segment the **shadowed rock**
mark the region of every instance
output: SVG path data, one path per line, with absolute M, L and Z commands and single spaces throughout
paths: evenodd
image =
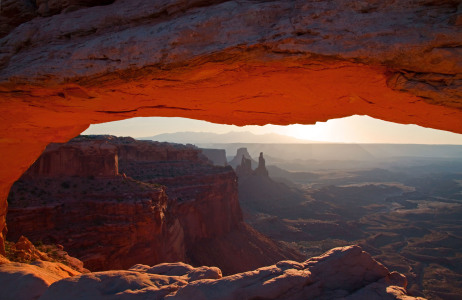
M 65 265 L 59 263 L 43 261 L 39 260 L 31 264 L 15 263 L 8 263 L 0 265 L 0 299 L 5 300 L 34 300 L 39 298 L 51 284 L 64 278 L 80 275 L 81 273 L 74 270 Z
M 231 167 L 214 166 L 201 154 L 201 150 L 193 146 L 145 141 L 109 136 L 82 136 L 63 144 L 50 144 L 43 154 L 13 187 L 9 199 L 9 239 L 15 240 L 24 234 L 33 240 L 61 244 L 74 256 L 82 260 L 87 268 L 93 271 L 127 268 L 137 263 L 153 265 L 164 262 L 186 261 L 198 265 L 217 265 L 227 274 L 246 271 L 277 262 L 282 259 L 302 259 L 302 255 L 289 247 L 275 243 L 243 223 L 241 210 L 238 199 L 237 178 Z
M 143 116 L 169 116 L 186 117 L 227 124 L 250 125 L 303 123 L 308 124 L 356 114 L 366 115 L 390 121 L 462 132 L 461 89 L 461 6 L 458 0 L 348 1 L 187 1 L 181 0 L 159 1 L 150 0 L 116 1 L 51 1 L 3 0 L 1 9 L 0 74 L 1 155 L 3 159 L 0 171 L 0 245 L 4 238 L 7 193 L 12 184 L 34 161 L 49 142 L 64 142 L 82 132 L 90 124 Z
M 371 299 L 423 299 L 408 296 L 406 292 L 406 280 L 403 276 L 395 272 L 390 273 L 386 268 L 357 246 L 350 246 L 341 248 L 335 248 L 321 256 L 300 263 L 293 261 L 282 261 L 274 265 L 243 273 L 222 277 L 216 269 L 206 267 L 196 268 L 181 263 L 160 265 L 150 268 L 146 266 L 135 266 L 128 271 L 115 271 L 101 272 L 77 276 L 54 283 L 39 300 L 52 300 L 65 298 L 70 300 L 79 299 L 83 296 L 87 299 L 131 299 L 212 300 L 289 299 L 348 299 L 352 300 Z M 200 272 L 200 279 L 192 278 L 191 273 Z
M 268 177 L 268 170 L 266 169 L 265 160 L 263 156 L 263 152 L 261 152 L 259 158 L 258 166 L 257 167 L 254 171 L 254 172 L 257 176 L 261 176 Z

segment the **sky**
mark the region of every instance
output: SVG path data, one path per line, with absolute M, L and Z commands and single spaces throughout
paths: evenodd
M 317 141 L 348 143 L 394 143 L 417 144 L 453 144 L 462 145 L 462 135 L 444 131 L 426 128 L 415 125 L 404 125 L 384 121 L 365 116 L 356 116 L 330 120 L 326 122 L 319 122 L 314 125 L 304 125 L 296 124 L 285 126 L 274 125 L 256 126 L 240 126 L 216 124 L 192 119 L 156 117 L 134 118 L 125 120 L 93 125 L 81 134 L 109 134 L 119 136 L 145 137 L 165 133 L 193 131 L 200 132 L 227 133 L 233 131 L 247 131 L 257 134 L 275 133 L 294 137 L 299 139 Z

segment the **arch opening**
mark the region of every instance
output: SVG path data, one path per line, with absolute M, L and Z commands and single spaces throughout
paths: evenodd
M 462 133 L 461 86 L 461 41 L 462 7 L 457 0 L 437 1 L 429 0 L 407 1 L 270 1 L 92 1 L 76 0 L 61 2 L 42 0 L 36 6 L 30 1 L 6 1 L 0 5 L 0 19 L 5 25 L 0 28 L 0 204 L 0 253 L 4 252 L 3 244 L 8 191 L 15 180 L 21 176 L 50 142 L 65 142 L 76 136 L 91 124 L 147 116 L 186 117 L 224 124 L 249 125 L 280 124 L 310 124 L 353 115 L 367 115 L 378 119 Z M 377 244 L 384 241 L 378 236 Z
M 23 86 L 14 91 L 5 91 L 2 95 L 3 104 L 2 141 L 1 155 L 6 158 L 0 171 L 2 202 L 0 209 L 0 228 L 5 229 L 6 197 L 12 184 L 33 162 L 50 142 L 64 142 L 84 131 L 90 124 L 143 116 L 169 116 L 186 117 L 211 121 L 216 123 L 241 125 L 248 124 L 262 125 L 268 123 L 284 125 L 291 123 L 308 124 L 354 114 L 363 114 L 400 123 L 410 123 L 462 133 L 460 110 L 448 107 L 431 105 L 411 95 L 389 89 L 386 84 L 387 77 L 384 70 L 366 67 L 348 66 L 341 68 L 330 66 L 322 71 L 317 70 L 282 67 L 276 64 L 230 68 L 212 63 L 199 66 L 180 75 L 180 79 L 154 80 L 150 77 L 133 82 L 114 82 L 100 86 L 81 86 L 73 84 L 50 88 L 31 86 Z
M 448 174 L 461 168 L 460 145 L 457 150 L 450 146 L 386 144 L 336 143 L 329 144 L 290 140 L 268 141 L 230 140 L 224 143 L 210 140 L 208 147 L 223 147 L 233 155 L 238 148 L 246 147 L 252 159 L 259 157 L 259 163 L 250 161 L 249 170 L 245 170 L 239 159 L 228 157 L 228 162 L 235 168 L 239 178 L 239 192 L 257 187 L 260 190 L 270 189 L 272 195 L 262 195 L 269 200 L 282 191 L 292 199 L 286 200 L 297 209 L 290 211 L 285 205 L 281 206 L 261 202 L 262 196 L 252 190 L 252 196 L 259 200 L 249 203 L 249 196 L 242 192 L 240 204 L 247 216 L 246 221 L 274 239 L 278 240 L 278 234 L 274 235 L 275 223 L 279 230 L 298 228 L 299 232 L 320 235 L 316 237 L 307 235 L 292 241 L 308 256 L 316 256 L 333 247 L 358 243 L 369 249 L 377 248 L 386 264 L 395 268 L 402 259 L 407 259 L 411 265 L 422 263 L 421 259 L 404 252 L 389 251 L 388 245 L 402 242 L 402 232 L 411 237 L 410 244 L 402 249 L 420 245 L 422 254 L 429 249 L 422 247 L 422 240 L 431 241 L 430 245 L 438 245 L 455 236 L 457 229 L 448 229 L 447 223 L 458 213 L 459 207 L 446 201 L 457 201 L 457 193 L 462 190 L 457 184 L 462 179 Z M 122 177 L 114 177 L 115 173 L 129 169 L 119 148 L 118 172 L 104 166 L 114 164 L 106 159 L 95 162 L 88 160 L 93 167 L 107 171 L 96 180 L 84 172 L 68 174 L 62 178 L 50 177 L 41 182 L 24 181 L 12 189 L 15 194 L 23 190 L 39 196 L 46 193 L 45 184 L 50 186 L 62 196 L 67 192 L 82 197 L 78 190 L 83 187 L 95 196 L 94 187 L 102 184 L 111 188 L 124 182 Z M 125 268 L 140 260 L 142 256 L 130 255 L 135 261 L 128 260 L 126 265 L 112 265 L 96 258 L 84 261 L 94 270 L 118 268 Z M 170 251 L 170 258 L 157 253 L 151 261 L 144 263 L 153 264 L 163 261 L 183 259 L 187 258 L 179 249 L 177 253 Z M 18 225 L 25 208 L 15 203 L 11 207 L 13 211 L 11 222 L 12 226 Z M 417 296 L 423 288 L 411 275 L 406 273 L 410 281 L 409 289 Z M 332 207 L 322 209 L 321 202 L 334 203 L 345 220 L 335 219 Z M 193 123 L 198 122 L 202 131 L 208 131 L 202 122 L 188 120 L 181 131 L 194 129 Z M 418 275 L 427 278 L 434 278 L 432 270 L 422 270 Z M 300 208 L 296 202 L 307 195 L 311 200 Z M 425 226 L 421 216 L 433 213 L 433 217 Z M 376 229 L 377 220 L 387 225 L 389 230 Z M 283 130 L 275 126 L 257 127 L 258 130 Z M 90 128 L 86 133 L 117 133 Z M 295 185 L 284 188 L 293 183 L 304 191 L 305 195 L 294 193 Z M 437 287 L 426 282 L 424 290 L 433 292 Z M 270 176 L 271 188 L 258 180 Z M 447 200 L 431 202 L 430 198 L 437 195 Z M 195 216 L 182 225 L 192 227 Z M 168 236 L 162 236 L 161 241 L 177 235 L 170 231 Z M 353 222 L 359 222 L 365 233 L 359 231 Z M 141 123 L 133 132 L 147 127 L 146 123 Z M 97 227 L 115 220 L 100 220 Z M 411 173 L 417 170 L 419 175 L 408 175 L 403 177 L 402 173 Z M 38 214 L 49 218 L 50 214 L 43 210 Z M 10 232 L 17 237 L 22 233 L 15 229 Z M 338 130 L 347 129 L 346 124 L 339 124 Z M 206 147 L 205 143 L 197 143 L 193 139 L 188 141 Z M 266 172 L 256 166 L 262 162 Z M 210 124 L 210 128 L 217 131 L 216 124 Z M 439 177 L 435 172 L 449 172 Z M 72 155 L 67 157 L 67 161 L 76 160 Z M 189 142 L 175 140 L 170 136 L 170 142 Z M 117 251 L 111 250 L 112 257 L 116 257 Z M 296 177 L 302 173 L 306 174 L 306 178 Z M 185 120 L 173 119 L 176 124 Z M 427 145 L 434 139 L 428 136 Z M 28 209 L 29 216 L 32 220 L 32 210 Z M 335 232 L 343 227 L 348 231 Z M 357 122 L 356 118 L 350 118 L 351 123 Z M 127 191 L 116 190 L 117 195 Z M 45 239 L 46 242 L 57 242 L 52 239 Z M 32 227 L 24 223 L 21 228 Z M 226 265 L 222 270 L 229 274 Z M 290 232 L 285 232 L 286 237 L 291 237 Z M 431 226 L 434 234 L 427 231 Z M 249 126 L 243 130 L 256 129 Z M 118 199 L 116 205 L 124 202 Z M 451 283 L 448 288 L 457 287 Z M 316 215 L 308 212 L 316 210 Z M 139 137 L 143 138 L 144 134 L 140 132 Z M 253 171 L 256 177 L 249 176 Z M 156 241 L 157 249 L 161 243 Z M 15 201 L 22 195 L 17 194 Z M 151 233 L 152 237 L 160 233 Z M 371 122 L 366 117 L 364 122 Z M 403 131 L 404 124 L 398 131 Z M 45 168 L 38 168 L 49 173 Z M 129 120 L 121 122 L 130 124 Z M 125 171 L 130 177 L 134 175 Z M 237 212 L 235 218 L 240 218 Z M 192 234 L 183 232 L 187 236 Z M 258 135 L 251 137 L 257 139 Z

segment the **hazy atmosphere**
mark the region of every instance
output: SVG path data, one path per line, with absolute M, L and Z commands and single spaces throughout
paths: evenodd
M 165 133 L 184 132 L 207 132 L 221 134 L 232 132 L 249 132 L 259 135 L 272 133 L 296 138 L 300 140 L 275 141 L 273 136 L 267 136 L 272 139 L 265 142 L 302 142 L 311 141 L 353 143 L 394 143 L 417 144 L 462 144 L 462 135 L 435 129 L 426 128 L 415 125 L 406 125 L 383 121 L 366 116 L 354 116 L 329 120 L 325 122 L 319 122 L 314 125 L 304 125 L 296 124 L 285 126 L 272 125 L 258 126 L 240 126 L 216 124 L 198 120 L 179 118 L 154 117 L 146 118 L 134 118 L 120 121 L 91 125 L 83 134 L 109 134 L 119 136 L 131 136 L 136 138 L 149 137 Z M 228 142 L 244 142 L 238 140 Z
M 0 300 L 382 300 L 462 300 L 462 0 L 317 0 L 313 1 L 93 0 L 0 0 L 0 279 Z

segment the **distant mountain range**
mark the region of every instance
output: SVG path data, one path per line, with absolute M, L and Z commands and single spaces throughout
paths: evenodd
M 163 142 L 169 142 L 187 144 L 187 143 L 194 144 L 223 143 L 273 143 L 277 144 L 294 143 L 320 143 L 315 141 L 302 140 L 287 136 L 273 133 L 258 135 L 247 131 L 245 132 L 230 132 L 222 134 L 207 132 L 181 132 L 160 134 L 153 136 L 138 138 L 140 140 L 151 140 Z

